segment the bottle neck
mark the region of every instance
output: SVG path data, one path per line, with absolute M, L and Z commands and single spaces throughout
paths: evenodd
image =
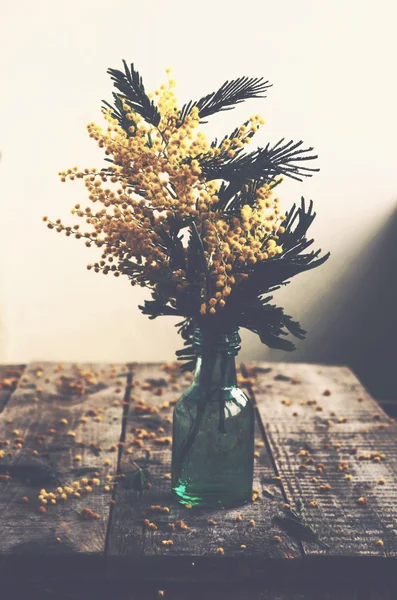
M 210 389 L 224 387 L 232 387 L 237 385 L 235 361 L 235 356 L 222 353 L 212 354 L 208 353 L 197 357 L 196 367 L 193 384 L 198 385 L 206 385 L 210 387 Z
M 193 383 L 197 385 L 209 387 L 209 389 L 228 387 L 232 387 L 237 385 L 236 374 L 235 357 L 240 349 L 240 340 L 237 328 L 226 333 L 220 333 L 196 328 L 193 342 L 196 352 L 197 358 L 195 374 Z

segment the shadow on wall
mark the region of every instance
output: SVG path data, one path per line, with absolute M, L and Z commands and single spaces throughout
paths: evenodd
M 397 400 L 397 210 L 389 218 L 387 222 L 367 244 L 348 267 L 343 275 L 321 303 L 321 313 L 328 315 L 312 326 L 307 340 L 300 346 L 298 351 L 288 356 L 283 356 L 282 360 L 315 362 L 326 364 L 346 364 L 351 368 L 373 396 L 380 400 Z

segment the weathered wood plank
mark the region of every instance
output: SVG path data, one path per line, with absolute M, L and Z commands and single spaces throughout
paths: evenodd
M 99 486 L 88 483 L 88 490 L 78 492 L 80 497 L 68 491 L 66 501 L 60 500 L 56 487 L 73 486 L 73 481 L 81 481 L 82 477 L 92 478 L 96 471 L 101 482 L 107 473 L 115 474 L 117 469 L 118 443 L 121 435 L 125 378 L 116 378 L 121 367 L 105 365 L 58 365 L 46 363 L 40 365 L 30 364 L 0 417 L 0 445 L 4 455 L 0 460 L 0 571 L 2 578 L 58 577 L 95 578 L 103 569 L 110 494 L 104 491 L 103 483 Z M 47 504 L 41 506 L 38 496 L 42 488 L 57 496 L 55 506 L 48 497 Z M 93 520 L 85 520 L 78 514 L 84 506 L 90 508 L 101 518 Z
M 316 569 L 358 569 L 381 573 L 395 571 L 397 564 L 397 511 L 395 501 L 397 494 L 397 468 L 396 427 L 375 401 L 369 396 L 350 370 L 344 367 L 330 367 L 302 364 L 261 364 L 257 370 L 254 393 L 266 436 L 288 500 L 292 505 L 297 501 L 304 501 L 307 522 L 316 529 L 321 538 L 330 546 L 329 550 L 320 549 L 317 545 L 304 543 L 306 562 L 310 559 Z M 271 372 L 260 372 L 269 368 Z
M 171 458 L 171 444 L 159 445 L 158 437 L 170 441 L 173 404 L 190 383 L 183 375 L 159 371 L 159 365 L 132 365 L 135 385 L 128 415 L 125 441 L 120 464 L 121 472 L 127 475 L 134 469 L 133 462 L 139 463 L 148 456 L 152 487 L 144 493 L 141 500 L 135 491 L 126 489 L 120 483 L 115 496 L 117 504 L 113 507 L 107 555 L 107 576 L 118 580 L 158 580 L 213 581 L 231 578 L 236 579 L 250 576 L 273 575 L 298 570 L 300 546 L 291 539 L 277 543 L 272 537 L 279 532 L 271 520 L 284 501 L 279 484 L 263 447 L 256 449 L 260 454 L 256 463 L 254 486 L 260 493 L 260 498 L 251 504 L 237 509 L 219 510 L 188 509 L 175 502 L 171 494 L 169 477 Z M 160 513 L 149 510 L 152 505 L 166 506 L 170 512 Z M 142 448 L 137 447 L 140 428 L 145 429 L 152 438 L 143 433 Z M 145 518 L 156 525 L 155 530 L 144 524 Z M 189 529 L 181 529 L 177 524 L 182 519 Z M 148 381 L 161 384 L 146 390 Z M 224 557 L 215 553 L 220 546 L 224 549 Z M 163 540 L 172 540 L 172 545 L 163 545 Z M 170 523 L 176 524 L 173 529 L 168 528 Z M 235 521 L 239 514 L 243 521 Z M 252 519 L 256 526 L 249 526 Z M 216 521 L 209 525 L 208 520 Z

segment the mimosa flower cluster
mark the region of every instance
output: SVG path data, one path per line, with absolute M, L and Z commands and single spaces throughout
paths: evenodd
M 162 85 L 154 93 L 161 119 L 157 126 L 150 125 L 125 102 L 122 107 L 130 124 L 126 132 L 108 110 L 103 111 L 108 126 L 104 129 L 94 123 L 87 124 L 88 133 L 114 162 L 104 170 L 72 168 L 59 173 L 61 181 L 80 179 L 84 181 L 92 206 L 75 205 L 71 213 L 84 220 L 87 227 L 83 232 L 79 224 L 65 225 L 59 219 L 54 222 L 44 218 L 50 228 L 85 241 L 86 246 L 95 245 L 102 250 L 101 260 L 86 267 L 102 274 L 112 273 L 117 277 L 123 273 L 123 265 L 127 259 L 143 266 L 140 275 L 132 279 L 131 283 L 155 287 L 161 274 L 172 277 L 177 284 L 176 292 L 196 290 L 201 296 L 200 312 L 213 314 L 224 306 L 233 287 L 246 277 L 252 265 L 259 261 L 271 259 L 282 252 L 277 235 L 285 230 L 281 225 L 285 217 L 281 211 L 278 198 L 273 196 L 271 186 L 265 183 L 257 188 L 253 205 L 245 204 L 231 217 L 216 210 L 221 180 L 208 181 L 200 166 L 200 157 L 216 157 L 225 152 L 229 158 L 234 157 L 237 150 L 251 142 L 252 136 L 265 121 L 258 115 L 253 116 L 236 130 L 232 138 L 225 137 L 220 146 L 212 147 L 200 126 L 199 109 L 194 106 L 181 125 L 178 121 L 179 109 L 174 91 L 175 81 L 168 76 L 168 85 Z M 170 256 L 162 237 L 163 232 L 169 233 L 175 219 L 193 219 L 202 240 L 204 252 L 212 283 L 212 294 L 208 295 L 206 281 L 191 281 L 185 268 L 173 269 Z

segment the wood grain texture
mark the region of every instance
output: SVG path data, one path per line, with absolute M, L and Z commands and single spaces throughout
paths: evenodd
M 0 572 L 3 578 L 58 577 L 73 575 L 74 579 L 95 577 L 103 567 L 110 494 L 105 492 L 102 485 L 93 488 L 93 492 L 76 497 L 71 494 L 65 502 L 58 500 L 56 505 L 46 504 L 47 513 L 42 514 L 38 497 L 41 487 L 54 494 L 59 485 L 69 485 L 84 476 L 91 477 L 97 471 L 100 478 L 107 473 L 117 473 L 117 445 L 120 439 L 125 378 L 118 379 L 117 375 L 121 368 L 99 365 L 59 366 L 47 364 L 30 364 L 0 418 L 0 444 L 5 455 L 0 459 Z M 99 515 L 101 519 L 90 521 L 84 520 L 77 512 L 88 506 Z
M 301 554 L 299 544 L 292 540 L 287 540 L 277 543 L 273 538 L 278 531 L 271 521 L 284 499 L 273 469 L 263 448 L 258 449 L 260 455 L 256 460 L 254 487 L 260 491 L 260 498 L 251 504 L 236 509 L 220 510 L 188 509 L 178 504 L 171 496 L 169 476 L 171 465 L 171 445 L 156 445 L 156 439 L 145 439 L 143 449 L 134 445 L 139 429 L 145 428 L 163 438 L 171 435 L 172 406 L 169 402 L 175 402 L 190 382 L 181 376 L 166 377 L 166 385 L 149 389 L 142 389 L 145 384 L 160 377 L 158 365 L 133 365 L 135 386 L 128 416 L 125 441 L 120 464 L 121 472 L 128 474 L 135 460 L 138 464 L 149 455 L 152 488 L 144 492 L 141 500 L 135 491 L 123 489 L 121 482 L 116 494 L 116 504 L 113 509 L 107 557 L 107 573 L 109 578 L 116 579 L 146 580 L 213 581 L 230 578 L 239 579 L 250 576 L 264 576 L 279 573 L 293 572 L 297 569 Z M 152 504 L 169 507 L 169 513 L 163 514 L 150 511 Z M 144 415 L 139 407 L 139 401 L 154 408 L 154 413 Z M 169 528 L 170 523 L 177 524 L 179 520 L 184 520 L 189 529 Z M 153 530 L 143 523 L 147 517 L 159 529 Z M 219 547 L 224 548 L 225 556 L 219 556 L 216 552 Z M 163 546 L 163 540 L 172 540 L 173 546 Z M 237 515 L 241 515 L 242 521 L 236 522 Z M 257 526 L 249 526 L 252 518 Z M 160 434 L 157 427 L 165 429 Z M 258 442 L 262 438 L 258 430 Z
M 343 367 L 331 367 L 292 363 L 288 364 L 259 364 L 253 389 L 265 433 L 288 500 L 292 505 L 299 500 L 304 502 L 307 521 L 330 546 L 329 550 L 324 550 L 315 545 L 304 543 L 305 560 L 318 574 L 320 569 L 351 572 L 356 569 L 369 575 L 371 571 L 378 574 L 395 572 L 397 544 L 397 466 L 396 427 L 378 405 L 367 393 L 350 370 Z M 260 369 L 272 368 L 270 372 L 263 374 Z

